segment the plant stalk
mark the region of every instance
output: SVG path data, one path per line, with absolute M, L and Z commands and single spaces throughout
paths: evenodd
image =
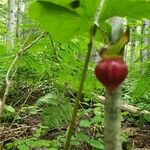
M 104 136 L 105 146 L 105 150 L 122 150 L 120 134 L 121 132 L 121 102 L 122 90 L 121 85 L 118 87 L 111 93 L 107 91 L 106 94 L 105 106 L 104 121 Z M 112 43 L 116 43 L 120 37 L 123 33 L 123 19 L 122 19 L 119 17 L 114 17 L 109 20 L 112 27 L 112 34 L 111 41 Z
M 93 44 L 93 40 L 90 40 L 89 44 L 88 45 L 88 51 L 86 56 L 85 63 L 84 65 L 82 74 L 81 79 L 79 86 L 79 87 L 76 99 L 74 105 L 72 116 L 72 119 L 69 126 L 67 133 L 66 140 L 64 146 L 64 150 L 69 150 L 70 148 L 70 143 L 72 134 L 74 129 L 75 123 L 77 116 L 77 114 L 78 110 L 81 97 L 84 83 L 85 79 L 86 73 L 88 66 L 89 61 L 91 52 L 92 50 Z M 95 32 L 96 32 L 97 27 L 94 23 L 94 26 L 90 29 L 93 31 L 91 31 L 93 35 L 92 34 L 93 38 L 95 36 Z M 91 39 L 93 39 L 92 37 Z
M 120 116 L 121 110 L 121 86 L 120 86 L 112 93 L 107 92 L 106 95 L 105 105 L 104 122 L 104 128 L 105 126 L 104 134 L 105 146 L 105 150 L 119 150 L 123 149 L 121 147 L 120 135 L 121 127 L 121 114 Z
M 88 66 L 90 58 L 91 53 L 93 46 L 93 44 L 97 28 L 99 25 L 99 20 L 101 9 L 104 3 L 104 0 L 101 0 L 101 1 L 97 9 L 93 24 L 91 27 L 90 34 L 90 38 L 88 46 L 88 50 L 87 52 L 85 61 L 82 73 L 80 82 L 78 91 L 74 106 L 73 112 L 72 115 L 72 119 L 69 126 L 67 133 L 66 140 L 64 146 L 64 150 L 68 150 L 70 149 L 70 145 L 71 139 L 73 132 L 78 111 L 80 101 L 83 88 L 85 79 L 86 73 Z

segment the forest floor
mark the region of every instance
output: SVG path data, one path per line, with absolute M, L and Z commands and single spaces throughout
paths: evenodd
M 5 123 L 5 122 L 0 124 L 0 141 L 5 141 L 5 143 L 10 143 L 8 142 L 13 141 L 22 138 L 32 137 L 33 134 L 39 126 L 40 122 L 41 124 L 41 119 L 39 114 L 31 115 L 27 113 L 23 113 L 22 115 L 21 113 L 21 122 L 15 122 L 11 124 L 11 123 Z M 123 143 L 123 150 L 150 150 L 150 125 L 148 124 L 139 124 L 136 117 L 132 116 L 132 119 L 128 119 L 128 117 L 124 118 L 122 124 L 122 128 L 128 137 L 128 141 Z M 40 138 L 44 139 L 49 140 L 55 139 L 60 133 L 62 131 L 57 129 L 57 128 L 55 129 L 51 129 Z M 92 148 L 86 143 L 82 143 L 82 145 L 80 145 L 80 149 L 85 150 L 92 150 Z M 88 134 L 90 129 L 88 127 L 88 131 L 83 129 L 81 130 L 84 130 L 84 133 L 88 132 Z M 63 128 L 63 132 L 67 130 L 67 126 L 66 126 L 64 127 Z M 27 106 L 31 106 L 31 105 L 34 101 L 33 99 L 33 102 L 28 103 Z M 76 148 L 72 148 L 72 150 L 77 150 Z M 91 133 L 93 132 L 91 131 L 89 132 Z M 11 122 L 13 120 L 9 121 Z M 39 98 L 41 95 L 40 93 L 40 95 Z M 103 130 L 102 133 L 103 135 Z
M 128 135 L 129 139 L 127 143 L 123 143 L 123 150 L 128 150 L 132 149 L 137 150 L 150 150 L 150 125 L 144 125 L 140 126 L 135 122 L 131 122 L 127 120 L 127 121 L 123 123 L 123 127 L 122 127 L 125 133 Z M 32 136 L 33 132 L 35 131 L 37 127 L 40 122 L 40 118 L 37 116 L 31 116 L 28 118 L 26 118 L 25 122 L 22 124 L 14 123 L 10 129 L 10 124 L 8 124 L 4 123 L 0 125 L 0 141 L 3 141 L 5 137 L 5 141 L 7 142 L 13 140 L 19 139 L 25 137 Z M 59 134 L 60 130 L 54 129 L 49 131 L 43 137 L 43 138 L 48 140 L 49 139 L 53 139 Z M 87 145 L 83 144 L 81 146 L 83 150 L 90 150 L 90 147 Z M 73 150 L 75 150 L 74 147 Z
M 150 150 L 150 125 L 146 124 L 148 125 L 139 125 L 133 122 L 125 122 L 123 126 L 123 128 L 124 132 L 128 135 L 129 139 L 129 142 L 127 143 L 125 143 L 125 149 L 123 150 L 126 150 L 129 144 L 132 149 L 146 150 Z

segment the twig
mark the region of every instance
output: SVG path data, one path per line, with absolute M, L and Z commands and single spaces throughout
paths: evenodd
M 35 44 L 43 37 L 44 37 L 44 36 L 46 32 L 43 32 L 40 36 L 35 39 L 32 43 L 25 47 L 24 46 L 20 49 L 16 55 L 16 56 L 9 68 L 6 74 L 6 79 L 5 77 L 6 82 L 6 86 L 5 91 L 3 97 L 2 101 L 1 99 L 0 102 L 0 118 L 2 115 L 4 107 L 9 91 L 12 81 L 13 77 L 14 77 L 17 70 L 14 71 L 12 75 L 11 76 L 11 72 L 15 67 L 16 63 L 22 56 L 25 52 Z M 33 92 L 31 91 L 27 97 L 19 110 L 15 116 L 14 119 L 11 124 L 9 128 L 10 130 L 12 126 L 20 112 L 21 109 L 28 99 L 30 95 Z M 0 150 L 2 149 L 3 145 L 5 140 L 4 140 L 0 146 Z M 4 138 L 6 139 L 7 137 Z
M 23 126 L 9 130 L 6 128 L 7 130 L 3 132 L 3 134 L 0 132 L 0 135 L 6 134 L 9 134 L 11 130 L 11 133 L 19 130 L 20 131 L 22 129 L 27 128 L 31 128 L 31 126 Z
M 15 121 L 20 113 L 22 108 L 25 104 L 34 90 L 37 86 L 39 82 L 40 80 L 41 82 L 41 80 L 44 76 L 43 74 L 42 76 L 37 82 L 34 86 L 33 88 L 29 93 L 23 103 L 20 107 L 18 111 L 15 115 L 13 120 L 10 125 L 8 129 L 10 131 Z M 8 136 L 8 133 L 4 138 L 4 139 L 0 144 L 0 150 L 2 149 L 3 145 L 6 140 Z M 2 132 L 3 134 L 3 131 Z
M 45 35 L 45 32 L 44 32 L 30 44 L 28 46 L 24 47 L 21 48 L 16 55 L 16 56 L 9 68 L 6 74 L 6 79 L 5 77 L 6 82 L 6 86 L 4 94 L 2 99 L 3 105 L 4 106 L 6 100 L 8 95 L 9 91 L 12 81 L 13 77 L 15 76 L 16 70 L 14 72 L 12 76 L 11 73 L 11 72 L 15 67 L 16 62 L 20 59 L 23 54 L 24 53 L 35 44 Z M 2 107 L 1 109 L 3 109 Z

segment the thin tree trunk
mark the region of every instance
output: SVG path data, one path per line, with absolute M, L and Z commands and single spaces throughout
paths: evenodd
M 124 61 L 127 62 L 128 51 L 129 45 L 127 44 L 124 49 Z
M 28 4 L 27 0 L 24 0 L 23 3 L 24 7 L 23 14 L 23 20 L 22 22 L 25 26 L 27 23 L 27 15 L 26 17 L 27 13 Z M 22 32 L 23 34 L 22 33 L 24 39 L 25 36 L 26 30 L 24 27 Z
M 120 150 L 122 149 L 120 137 L 121 127 L 121 90 L 121 86 L 120 86 L 112 93 L 107 92 L 106 95 L 105 107 L 104 122 L 104 128 L 105 126 L 104 132 L 105 150 Z M 116 43 L 118 39 L 119 39 L 123 32 L 123 19 L 122 19 L 118 17 L 113 17 L 115 18 L 111 18 L 109 21 L 112 27 L 112 35 L 111 39 L 112 43 Z
M 1 13 L 0 18 L 0 28 L 2 29 L 3 27 L 3 30 L 6 26 L 8 21 L 9 20 L 5 18 L 7 18 L 7 14 L 6 11 L 7 13 L 6 6 L 6 5 L 1 3 L 0 1 L 0 15 Z M 6 43 L 6 32 L 4 31 L 0 31 L 0 38 L 1 44 L 4 43 L 2 44 Z
M 135 58 L 135 52 L 136 42 L 135 35 L 137 30 L 137 26 L 135 25 L 136 21 L 135 20 L 132 22 L 133 26 L 131 30 L 132 35 L 131 40 L 131 46 L 130 53 L 131 51 L 130 56 L 130 62 L 133 62 Z
M 144 20 L 141 28 L 141 37 L 142 35 L 141 43 L 141 47 L 142 47 L 140 51 L 140 58 L 141 62 L 142 62 L 148 58 L 148 50 L 147 46 L 149 45 L 149 41 L 150 41 L 147 37 L 145 37 L 148 33 L 148 29 L 150 25 L 149 20 Z
M 148 39 L 148 43 L 147 54 L 147 58 L 150 58 L 150 19 L 149 21 L 149 25 L 148 29 L 149 27 L 148 36 L 149 34 Z
M 16 38 L 19 39 L 20 35 L 20 28 L 21 14 L 21 1 L 19 0 L 17 2 L 17 8 L 16 21 Z
M 15 0 L 8 0 L 8 45 L 10 49 L 11 47 L 11 50 L 14 46 L 14 39 L 15 25 Z

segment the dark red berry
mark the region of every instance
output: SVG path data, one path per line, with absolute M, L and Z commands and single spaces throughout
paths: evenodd
M 111 92 L 122 83 L 125 79 L 128 73 L 128 69 L 127 66 L 122 58 L 104 58 L 100 61 L 99 61 L 95 69 L 95 74 L 97 78 L 107 89 L 108 90 Z

